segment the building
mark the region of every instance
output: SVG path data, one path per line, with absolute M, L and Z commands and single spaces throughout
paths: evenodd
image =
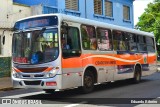
M 62 13 L 76 16 L 90 19 L 104 22 L 122 26 L 130 28 L 134 28 L 133 15 L 133 1 L 135 0 L 13 0 L 14 2 L 27 5 L 32 7 L 32 15 L 40 14 L 55 13 Z
M 0 6 L 1 13 L 0 16 L 0 57 L 6 57 L 11 56 L 12 38 L 12 31 L 11 31 L 14 24 L 17 20 L 31 15 L 31 8 L 29 6 L 16 3 L 15 3 L 11 0 L 0 0 L 1 1 Z
M 4 75 L 8 75 L 10 74 L 9 70 L 10 72 L 11 62 L 10 64 L 11 60 L 11 56 L 12 42 L 12 37 L 13 35 L 12 28 L 16 20 L 18 20 L 18 19 L 26 17 L 31 15 L 31 10 L 30 6 L 18 4 L 19 3 L 14 3 L 13 0 L 0 0 L 1 4 L 0 2 L 0 13 L 1 11 L 0 18 L 0 77 L 3 77 Z

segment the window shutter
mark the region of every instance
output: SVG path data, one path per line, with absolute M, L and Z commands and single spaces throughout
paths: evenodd
M 102 15 L 102 0 L 94 0 L 94 13 L 97 14 Z
M 66 9 L 78 11 L 78 0 L 65 0 L 65 5 Z
M 130 20 L 130 8 L 127 6 L 123 6 L 123 18 L 126 20 Z
M 112 11 L 113 13 L 112 6 L 112 2 L 106 1 L 105 4 L 105 15 L 108 16 L 112 17 L 113 16 Z

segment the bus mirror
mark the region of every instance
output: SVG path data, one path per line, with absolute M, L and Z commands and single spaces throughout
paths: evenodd
M 5 37 L 4 35 L 2 40 L 3 46 L 5 43 Z

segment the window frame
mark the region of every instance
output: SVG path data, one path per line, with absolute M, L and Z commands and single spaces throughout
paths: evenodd
M 125 32 L 124 31 L 118 30 L 117 29 L 114 29 L 112 30 L 112 35 L 113 35 L 113 49 L 117 51 L 127 51 L 127 48 L 125 44 L 126 44 L 126 40 L 125 40 Z M 115 40 L 115 36 L 114 33 L 116 31 L 116 32 L 121 32 L 121 36 L 120 39 L 117 39 L 117 36 Z M 121 49 L 118 49 L 118 46 L 119 46 L 119 42 L 121 42 L 121 45 L 125 46 L 123 48 L 124 48 L 124 50 L 123 49 L 121 50 Z M 116 44 L 118 45 L 115 47 Z M 119 48 L 121 48 L 120 46 Z M 125 43 L 125 44 L 124 43 Z M 115 49 L 116 48 L 116 49 Z
M 76 0 L 77 1 L 74 0 L 65 0 L 65 9 L 69 10 L 78 11 L 79 11 L 79 0 Z M 77 5 L 75 7 L 73 6 L 74 2 L 75 1 L 75 2 Z M 78 3 L 76 3 L 76 2 L 77 2 Z
M 82 51 L 81 46 L 81 41 L 80 43 L 81 40 L 80 35 L 80 31 L 78 27 L 72 26 L 68 26 L 68 29 L 73 28 L 77 29 L 77 33 L 78 35 L 77 34 L 78 37 L 76 38 L 80 39 L 78 41 L 79 49 L 75 50 L 77 49 L 70 49 L 72 48 L 68 49 L 62 49 L 62 56 L 64 59 L 74 57 L 79 57 L 81 54 L 81 49 Z M 69 31 L 67 31 L 67 38 L 68 40 Z M 64 54 L 68 54 L 69 55 L 64 55 Z M 62 39 L 62 34 L 61 37 Z M 62 45 L 62 40 L 61 43 Z M 67 42 L 67 44 L 68 44 L 68 43 Z M 62 48 L 62 47 L 61 46 L 61 48 Z M 64 53 L 65 52 L 67 53 Z M 77 55 L 76 56 L 76 54 L 77 54 Z
M 105 15 L 105 16 L 109 17 L 113 17 L 113 2 L 108 0 L 105 0 L 104 3 L 105 11 L 104 9 L 105 13 L 104 11 Z M 107 3 L 110 3 L 111 5 L 110 11 L 111 9 L 111 15 L 107 15 L 108 12 L 107 7 Z
M 129 51 L 133 52 L 137 52 L 138 50 L 137 39 L 137 35 L 135 33 L 131 33 L 127 32 L 129 35 L 128 34 L 129 38 Z M 132 50 L 131 44 L 133 46 L 134 43 L 135 47 L 134 49 L 137 48 L 135 49 L 137 50 Z M 134 39 L 131 39 L 131 35 L 132 37 Z
M 141 52 L 147 52 L 146 38 L 146 36 L 142 35 L 137 35 L 137 43 L 138 51 Z M 144 50 L 140 50 L 140 47 L 143 46 Z M 139 40 L 139 39 L 143 39 L 144 40 Z M 140 38 L 141 37 L 143 38 Z
M 152 39 L 152 43 L 148 42 L 146 44 L 148 54 L 149 53 L 155 53 L 156 51 L 155 46 L 155 42 L 153 37 L 146 36 L 146 40 L 147 42 L 147 38 Z M 148 47 L 153 47 L 154 51 L 155 52 L 148 50 Z
M 94 7 L 94 14 L 101 15 L 103 15 L 103 0 L 95 0 L 93 1 Z M 96 8 L 99 7 L 99 3 L 96 2 L 101 2 L 100 6 L 101 4 L 101 8 Z M 97 7 L 97 5 L 98 5 L 98 6 Z M 99 11 L 99 9 L 100 9 L 100 10 Z M 100 13 L 99 14 L 99 12 L 100 12 Z
M 81 24 L 80 28 L 81 32 L 81 36 L 82 46 L 83 50 L 97 50 L 97 41 L 96 29 L 95 26 L 85 24 Z M 85 48 L 83 42 L 85 42 L 83 39 L 82 28 L 82 26 L 85 26 L 92 27 L 94 31 L 93 35 L 94 34 L 93 36 L 95 39 L 96 44 L 95 42 L 93 45 L 96 45 L 96 48 L 95 49 L 91 49 L 91 45 L 90 48 L 86 49 L 88 48 Z M 91 38 L 90 37 L 86 38 L 90 40 Z M 85 41 L 87 42 L 89 41 Z M 88 35 L 87 34 L 87 36 L 88 36 Z M 88 43 L 87 44 L 88 46 Z
M 127 21 L 131 20 L 131 17 L 130 6 L 126 5 L 123 5 L 123 20 L 127 20 Z M 125 11 L 125 9 L 126 9 L 126 10 Z M 127 14 L 127 15 L 126 16 L 126 14 Z
M 108 28 L 97 27 L 96 29 L 97 41 L 97 47 L 99 51 L 113 51 L 113 40 L 112 42 L 113 39 L 112 34 L 112 30 Z M 98 45 L 99 45 L 98 41 L 99 42 L 98 30 L 106 30 L 110 31 L 110 35 L 109 33 L 108 38 L 109 36 L 112 37 L 108 39 L 110 44 L 111 44 L 111 48 L 107 50 L 101 50 Z M 107 39 L 106 38 L 106 40 L 107 40 Z

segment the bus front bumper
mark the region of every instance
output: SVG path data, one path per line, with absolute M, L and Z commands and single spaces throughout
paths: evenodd
M 58 76 L 61 76 L 59 75 L 54 76 L 56 77 L 50 78 L 36 79 L 28 79 L 16 78 L 12 77 L 12 83 L 14 88 L 33 88 L 48 89 L 60 89 L 58 88 L 58 84 L 57 80 Z

